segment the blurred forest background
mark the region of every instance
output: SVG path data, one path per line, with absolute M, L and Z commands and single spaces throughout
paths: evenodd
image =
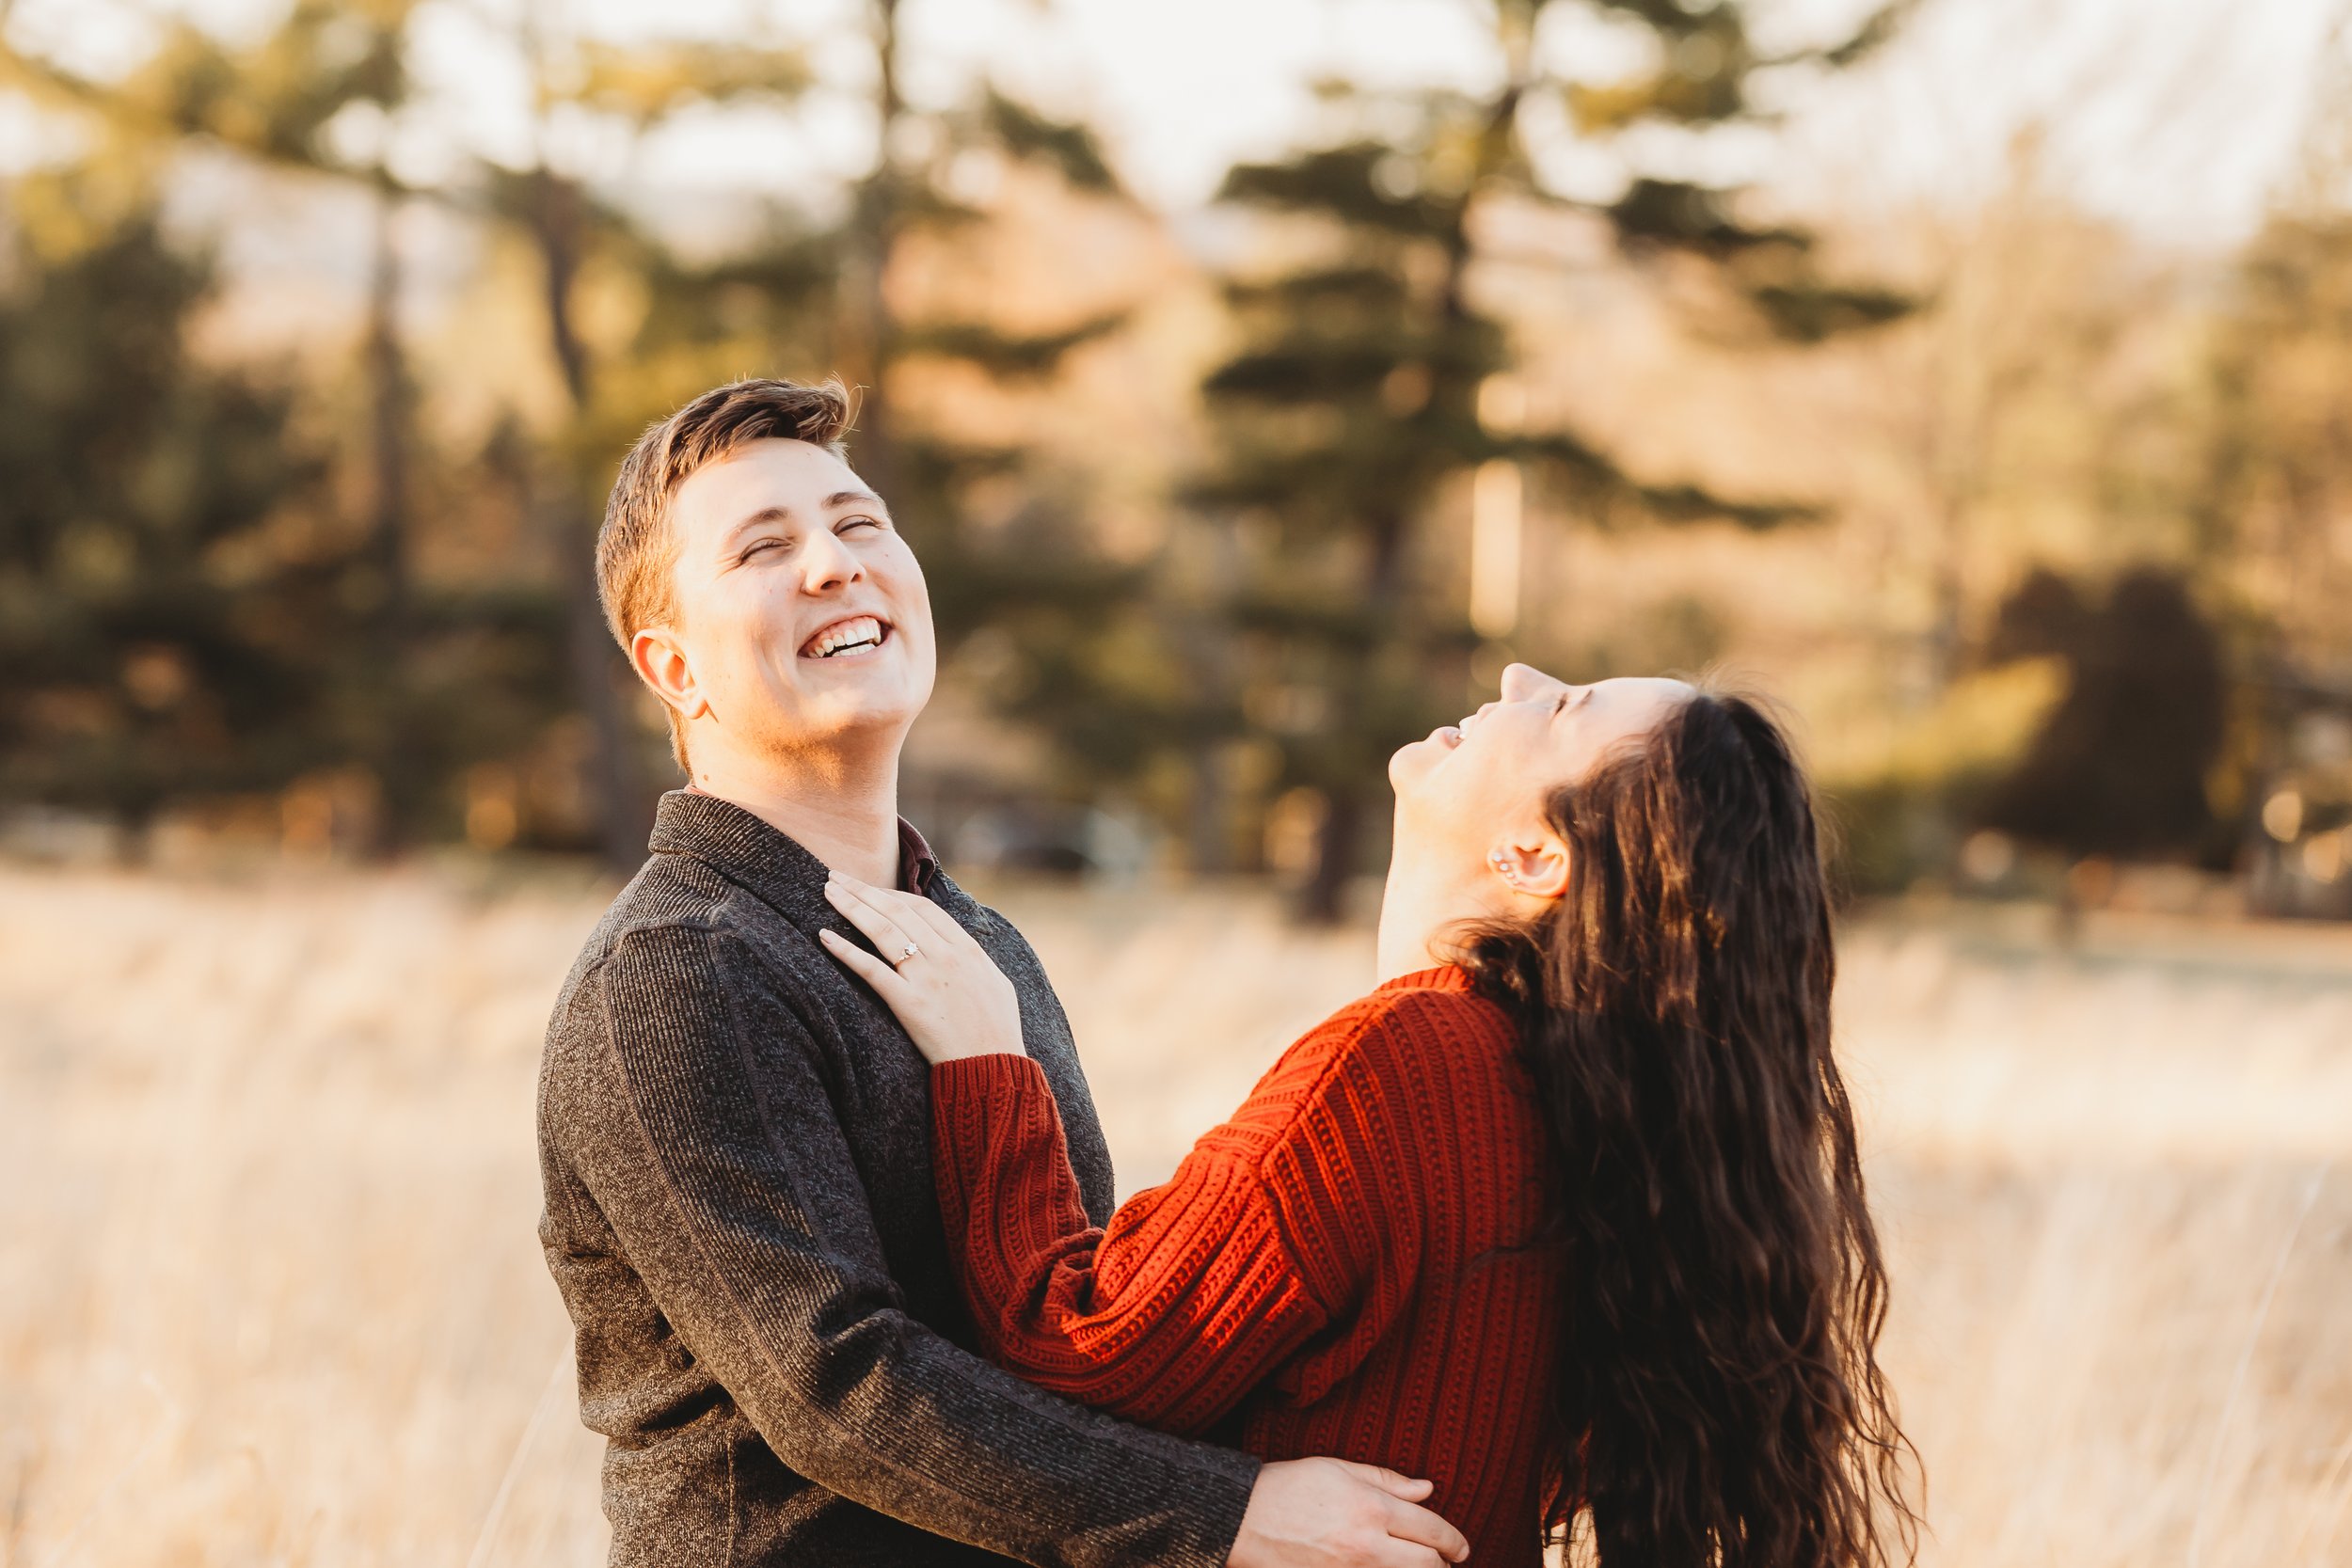
M 1847 882 L 1862 894 L 1931 886 L 2200 910 L 2352 915 L 2352 71 L 2342 8 L 1628 0 L 1363 0 L 1295 7 L 1296 99 L 1252 145 L 1201 95 L 1188 156 L 1231 159 L 1206 178 L 1133 177 L 1143 111 L 1083 67 L 1104 7 L 368 0 L 194 5 L 14 0 L 0 23 L 0 802 L 17 852 L 152 863 L 251 849 L 374 859 L 446 844 L 639 860 L 654 795 L 675 783 L 658 723 L 594 613 L 588 548 L 611 471 L 635 433 L 703 387 L 743 374 L 840 375 L 865 391 L 852 459 L 894 501 L 927 564 L 943 629 L 943 694 L 910 753 L 909 810 L 960 864 L 1274 874 L 1309 917 L 1331 918 L 1383 851 L 1386 752 L 1478 701 L 1511 657 L 1577 678 L 1723 665 L 1791 704 L 1844 829 Z
M 1071 1013 L 1126 1193 L 1163 1178 L 1295 1035 L 1368 984 L 1388 750 L 1482 701 L 1511 657 L 1577 678 L 1721 666 L 1789 706 L 1843 835 L 1837 1032 L 1895 1284 L 1885 1359 L 1929 1476 L 1923 1568 L 2344 1568 L 2352 1537 L 2352 0 L 0 0 L 0 1567 L 599 1562 L 598 1441 L 578 1423 L 568 1326 L 535 1243 L 534 1076 L 548 1002 L 677 775 L 594 606 L 588 551 L 613 466 L 645 424 L 725 378 L 838 374 L 865 391 L 853 449 L 924 557 L 943 633 L 943 683 L 909 750 L 908 813 L 1036 943 Z

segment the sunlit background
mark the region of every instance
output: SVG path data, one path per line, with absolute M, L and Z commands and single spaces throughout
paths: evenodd
M 2352 1563 L 2352 7 L 2329 0 L 841 0 L 654 5 L 637 0 L 0 0 L 0 1563 L 596 1561 L 595 1452 L 572 1408 L 561 1311 L 534 1251 L 529 1093 L 537 1034 L 563 971 L 678 776 L 596 610 L 587 552 L 612 470 L 636 432 L 705 387 L 744 374 L 839 375 L 863 397 L 851 452 L 924 558 L 943 634 L 942 690 L 910 747 L 905 806 L 956 870 L 1028 927 L 1070 1002 L 1129 1191 L 1158 1178 L 1295 1031 L 1366 985 L 1391 749 L 1475 705 L 1512 657 L 1575 678 L 1713 669 L 1786 705 L 1834 819 L 1849 914 L 1841 1009 L 1898 1267 L 1890 1355 L 1930 1471 L 1928 1561 L 1975 1567 Z

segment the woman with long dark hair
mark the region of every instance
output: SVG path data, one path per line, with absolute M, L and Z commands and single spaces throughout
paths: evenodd
M 1021 1052 L 1018 1007 L 977 944 L 917 898 L 839 881 L 834 902 L 896 966 L 830 932 L 830 946 L 895 1008 L 933 1067 L 935 1176 L 948 1235 L 983 1350 L 1023 1377 L 1136 1420 L 1229 1438 L 1269 1460 L 1327 1453 L 1424 1478 L 1482 1563 L 1536 1564 L 1545 1538 L 1584 1537 L 1601 1568 L 1856 1568 L 1908 1559 L 1914 1541 L 1901 1436 L 1874 1352 L 1886 1309 L 1886 1275 L 1864 1193 L 1852 1112 L 1831 1050 L 1832 920 L 1811 795 L 1787 740 L 1758 705 L 1732 693 L 1660 679 L 1568 685 L 1515 664 L 1497 702 L 1396 753 L 1396 843 L 1381 916 L 1379 987 L 1294 1044 L 1232 1118 L 1202 1138 L 1173 1177 L 1093 1229 L 1079 1206 L 1050 1091 Z

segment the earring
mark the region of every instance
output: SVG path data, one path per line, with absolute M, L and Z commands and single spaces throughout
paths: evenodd
M 1507 883 L 1517 885 L 1517 874 L 1501 852 L 1490 853 L 1489 861 L 1498 875 Z

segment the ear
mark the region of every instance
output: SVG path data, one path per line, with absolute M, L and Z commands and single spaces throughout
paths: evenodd
M 663 702 L 686 720 L 697 719 L 708 711 L 708 702 L 701 692 L 690 658 L 674 632 L 668 627 L 651 626 L 639 629 L 633 636 L 628 652 L 632 668 Z
M 1488 866 L 1512 892 L 1552 901 L 1564 896 L 1568 885 L 1569 859 L 1567 848 L 1553 835 L 1545 834 L 1538 838 L 1503 841 L 1487 855 Z

